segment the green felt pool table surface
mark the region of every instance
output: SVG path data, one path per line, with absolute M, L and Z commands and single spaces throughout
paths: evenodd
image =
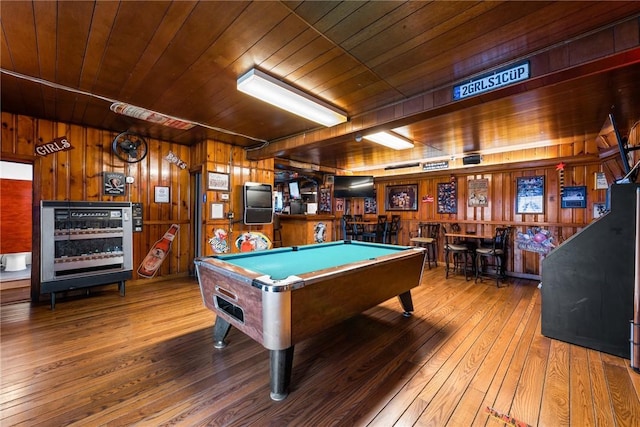
M 274 249 L 267 251 L 222 255 L 216 256 L 220 260 L 245 269 L 270 276 L 272 280 L 281 280 L 291 276 L 337 267 L 356 262 L 375 259 L 384 256 L 400 252 L 412 248 L 408 246 L 391 245 L 354 241 L 338 241 L 325 243 Z

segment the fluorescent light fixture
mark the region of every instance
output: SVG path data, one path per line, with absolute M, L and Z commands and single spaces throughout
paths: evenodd
M 252 69 L 237 79 L 237 88 L 238 90 L 284 110 L 328 127 L 343 123 L 347 121 L 347 117 L 346 113 L 287 84 L 257 69 Z
M 483 155 L 490 154 L 509 153 L 527 149 L 548 147 L 554 145 L 560 145 L 571 144 L 573 141 L 567 138 L 559 144 L 554 144 L 547 140 L 539 141 L 531 143 L 527 143 L 508 146 L 504 146 L 477 151 Z M 415 159 L 419 162 L 428 162 L 447 161 L 454 162 L 465 154 L 448 154 L 445 155 Z M 383 169 L 389 167 L 393 167 L 398 165 L 398 163 L 393 163 L 389 164 L 379 164 L 348 168 L 350 172 L 360 172 Z M 518 161 L 516 159 L 511 161 L 505 161 L 505 163 L 510 163 Z
M 371 141 L 388 147 L 393 149 L 400 150 L 407 149 L 415 147 L 414 146 L 413 142 L 407 138 L 401 135 L 391 132 L 381 131 L 373 134 L 363 135 L 363 139 L 364 138 Z

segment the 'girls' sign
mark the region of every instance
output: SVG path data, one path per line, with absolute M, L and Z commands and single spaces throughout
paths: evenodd
M 35 153 L 42 156 L 46 156 L 57 152 L 70 150 L 74 148 L 68 140 L 66 136 L 62 136 L 54 139 L 53 141 L 43 144 L 35 146 Z

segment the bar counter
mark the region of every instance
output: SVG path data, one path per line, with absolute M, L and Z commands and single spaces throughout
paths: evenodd
M 334 229 L 335 215 L 325 214 L 278 214 L 280 221 L 283 246 L 291 246 L 325 242 L 331 241 L 335 241 Z

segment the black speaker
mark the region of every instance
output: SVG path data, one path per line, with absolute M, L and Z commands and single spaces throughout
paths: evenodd
M 479 164 L 481 161 L 481 155 L 477 154 L 473 154 L 475 155 L 471 155 L 463 157 L 463 164 L 466 165 L 475 164 Z

